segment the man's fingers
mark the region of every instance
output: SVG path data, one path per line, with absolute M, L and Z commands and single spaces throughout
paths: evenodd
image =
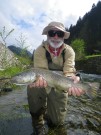
M 43 86 L 46 87 L 48 86 L 46 85 L 48 85 L 46 80 L 43 80 Z
M 43 81 L 44 81 L 42 77 L 40 75 L 39 82 L 39 87 L 43 87 Z
M 72 91 L 70 87 L 68 93 L 70 95 L 72 95 Z
M 79 96 L 85 93 L 84 92 L 82 89 L 74 87 L 70 87 L 72 88 L 69 88 L 68 94 L 71 95 L 75 96 Z
M 75 87 L 71 87 L 70 89 L 69 87 L 69 91 L 68 94 L 71 95 L 76 96 L 76 94 L 74 88 Z
M 81 89 L 77 88 L 75 88 L 75 92 L 77 96 L 80 96 L 81 94 Z
M 74 81 L 74 83 L 78 83 L 80 81 L 80 77 L 79 76 L 75 76 Z
M 76 93 L 75 88 L 72 87 L 72 95 L 75 96 L 76 96 Z
M 80 77 L 78 76 L 72 75 L 74 76 L 69 77 L 74 80 L 74 83 L 78 83 L 80 81 Z
M 42 77 L 40 77 L 39 82 L 39 87 L 47 87 L 47 83 L 45 79 Z
M 45 79 L 41 76 L 40 75 L 36 82 L 33 83 L 29 85 L 30 88 L 35 87 L 39 88 L 46 87 L 47 87 L 47 83 Z

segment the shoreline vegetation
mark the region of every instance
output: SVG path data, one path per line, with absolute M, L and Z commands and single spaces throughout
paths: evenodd
M 5 69 L 1 69 L 0 72 L 0 78 L 8 78 L 13 76 L 14 75 L 27 69 L 33 67 L 33 63 L 31 59 L 27 58 L 19 57 L 19 59 L 22 64 L 21 65 L 13 66 L 9 67 Z M 101 58 L 101 55 L 92 55 L 90 56 L 86 56 L 85 59 L 80 60 L 76 61 L 76 64 L 77 70 L 83 70 L 81 71 L 86 72 L 86 70 L 87 68 L 87 64 L 86 63 L 89 62 L 87 63 L 91 66 L 91 70 L 90 68 L 88 72 L 87 70 L 87 72 L 88 73 L 96 74 L 96 71 L 93 72 L 93 68 L 92 64 L 96 65 L 97 62 L 99 67 L 99 64 L 100 66 L 101 61 L 98 59 Z M 85 67 L 85 69 L 84 71 L 82 68 L 83 66 Z M 98 66 L 99 72 L 100 72 L 101 67 L 100 69 Z M 91 63 L 95 60 L 93 59 L 97 60 L 93 63 Z M 86 65 L 86 66 L 86 67 L 84 66 L 85 64 Z M 90 60 L 90 65 L 89 63 Z M 85 61 L 85 63 L 83 62 Z M 100 73 L 99 74 L 100 76 Z

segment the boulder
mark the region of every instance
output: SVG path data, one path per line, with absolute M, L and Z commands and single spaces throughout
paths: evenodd
M 15 66 L 19 64 L 20 63 L 18 59 L 12 51 L 2 43 L 0 43 L 0 70 L 2 70 L 8 67 Z

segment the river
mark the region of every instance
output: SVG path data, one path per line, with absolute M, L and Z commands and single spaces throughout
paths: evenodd
M 6 92 L 0 96 L 0 135 L 30 135 L 32 132 L 31 118 L 29 112 L 28 108 L 27 95 L 26 87 L 22 86 L 24 87 L 19 87 L 10 92 Z M 97 95 L 94 99 L 90 99 L 84 95 L 80 97 L 77 97 L 69 96 L 68 103 L 68 108 L 66 120 L 67 134 L 68 135 L 101 135 L 101 90 L 99 90 Z M 101 83 L 101 76 L 88 74 L 82 74 L 83 78 L 83 80 L 96 81 Z M 49 135 L 56 135 L 55 132 L 55 131 L 51 132 L 50 131 Z

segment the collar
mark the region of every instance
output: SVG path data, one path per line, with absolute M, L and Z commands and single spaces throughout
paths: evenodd
M 51 53 L 55 56 L 59 56 L 60 53 L 63 47 L 63 45 L 58 48 L 54 48 L 49 45 L 49 47 L 48 45 L 49 49 L 50 53 Z

